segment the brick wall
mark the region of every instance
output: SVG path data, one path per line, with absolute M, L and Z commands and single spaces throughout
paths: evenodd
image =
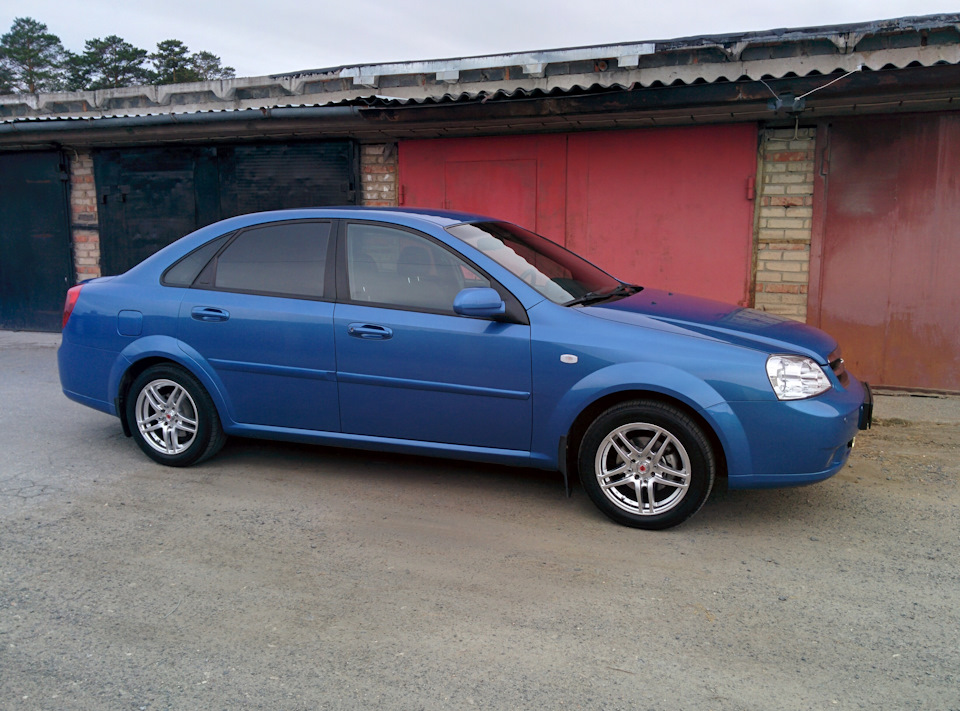
M 97 207 L 97 196 L 94 180 L 92 154 L 80 151 L 71 156 L 70 195 L 71 229 L 76 277 L 78 281 L 100 276 L 100 250 Z
M 807 304 L 814 176 L 815 128 L 790 129 L 766 129 L 761 132 L 760 173 L 758 199 L 755 306 L 759 309 L 804 321 L 807 314 Z
M 398 172 L 397 147 L 395 143 L 385 144 L 362 145 L 361 150 L 361 161 L 362 191 L 361 204 L 367 206 L 398 206 Z

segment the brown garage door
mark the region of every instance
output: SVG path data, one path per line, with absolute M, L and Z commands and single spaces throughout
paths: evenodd
M 848 365 L 855 374 L 876 384 L 939 390 L 960 390 L 960 136 L 960 112 L 888 118 L 865 118 L 837 121 L 819 128 L 816 209 L 811 259 L 810 321 L 840 339 Z

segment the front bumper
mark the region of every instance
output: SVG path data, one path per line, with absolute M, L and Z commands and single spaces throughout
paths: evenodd
M 858 426 L 859 430 L 863 430 L 870 429 L 872 425 L 873 411 L 873 399 L 871 387 L 868 382 L 863 382 L 862 385 L 865 391 L 864 400 L 860 407 L 860 410 Z
M 873 400 L 869 385 L 857 381 L 851 376 L 848 385 L 806 400 L 788 401 L 739 402 L 729 403 L 730 408 L 742 427 L 749 450 L 749 466 L 728 457 L 729 488 L 769 488 L 804 485 L 824 480 L 837 473 L 847 462 L 856 434 L 861 430 L 869 428 L 872 422 Z

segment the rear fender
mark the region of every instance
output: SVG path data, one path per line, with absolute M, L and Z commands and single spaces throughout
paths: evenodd
M 203 357 L 193 349 L 180 341 L 169 336 L 155 335 L 138 339 L 129 344 L 120 354 L 111 371 L 109 382 L 109 392 L 113 401 L 117 401 L 124 376 L 134 364 L 149 358 L 160 358 L 178 364 L 196 377 L 208 392 L 216 407 L 222 423 L 225 427 L 234 423 L 230 415 L 230 407 L 225 395 L 226 391 L 221 380 Z

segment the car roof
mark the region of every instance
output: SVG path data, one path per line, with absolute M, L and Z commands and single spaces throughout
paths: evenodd
M 246 214 L 224 220 L 218 223 L 229 230 L 260 223 L 286 220 L 328 218 L 335 219 L 384 219 L 389 221 L 393 218 L 401 218 L 404 223 L 412 219 L 444 227 L 465 222 L 490 221 L 499 221 L 491 217 L 472 213 L 441 209 L 421 208 L 349 206 L 332 207 L 298 208 Z
M 214 237 L 251 226 L 291 220 L 332 219 L 352 219 L 356 220 L 371 219 L 415 228 L 433 226 L 442 228 L 467 222 L 500 221 L 495 218 L 469 213 L 438 209 L 350 206 L 301 208 L 252 213 L 231 217 L 203 227 L 163 248 L 126 272 L 131 277 L 151 275 L 155 278 L 173 262 Z

